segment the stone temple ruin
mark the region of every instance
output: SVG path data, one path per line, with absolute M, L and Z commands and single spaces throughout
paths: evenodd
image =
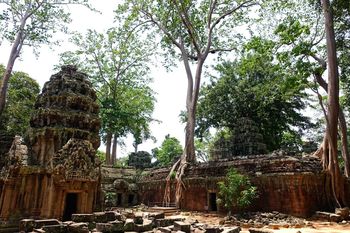
M 87 221 L 95 224 L 79 225 L 90 229 L 100 223 L 101 230 L 109 224 L 118 226 L 118 232 L 126 231 L 127 221 L 118 219 L 119 222 L 108 223 L 106 216 L 113 215 L 110 221 L 116 221 L 117 216 L 112 207 L 126 207 L 143 203 L 147 206 L 162 205 L 166 182 L 165 179 L 171 168 L 149 168 L 137 169 L 133 167 L 116 168 L 112 167 L 103 167 L 96 156 L 96 151 L 100 143 L 99 137 L 100 121 L 98 117 L 99 105 L 95 102 L 97 97 L 86 75 L 72 66 L 64 66 L 61 71 L 53 75 L 45 85 L 35 104 L 35 112 L 31 120 L 31 127 L 27 136 L 23 139 L 16 137 L 11 146 L 0 174 L 0 220 L 31 218 L 21 223 L 42 225 L 36 219 L 53 218 L 64 221 L 73 218 L 76 222 Z M 198 211 L 223 211 L 222 207 L 217 205 L 218 187 L 217 183 L 225 178 L 227 169 L 233 167 L 250 177 L 253 184 L 258 188 L 259 196 L 248 210 L 253 211 L 276 211 L 297 216 L 308 217 L 318 210 L 330 210 L 332 203 L 328 188 L 330 180 L 329 176 L 323 172 L 318 158 L 311 157 L 293 156 L 280 152 L 273 153 L 268 155 L 238 156 L 238 152 L 244 150 L 264 151 L 264 146 L 252 144 L 244 145 L 236 139 L 237 153 L 232 157 L 229 152 L 216 151 L 215 160 L 209 162 L 190 165 L 186 168 L 184 182 L 186 188 L 180 201 L 180 209 Z M 172 192 L 171 203 L 175 203 L 175 182 L 171 187 Z M 350 200 L 350 185 L 347 180 L 345 194 Z M 92 212 L 107 209 L 112 211 L 100 213 Z M 50 222 L 65 227 L 56 220 Z M 145 224 L 140 228 L 132 229 L 144 229 Z
M 45 85 L 35 104 L 35 113 L 32 117 L 29 135 L 25 139 L 25 145 L 19 137 L 15 138 L 7 157 L 6 164 L 1 170 L 0 187 L 0 219 L 10 219 L 18 216 L 25 217 L 69 219 L 72 213 L 80 213 L 91 212 L 98 203 L 99 175 L 99 162 L 95 155 L 100 143 L 99 136 L 100 121 L 98 117 L 99 108 L 96 102 L 96 95 L 86 75 L 77 71 L 75 67 L 65 65 L 60 72 L 52 76 Z

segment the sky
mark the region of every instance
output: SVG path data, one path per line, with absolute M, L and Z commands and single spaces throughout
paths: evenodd
M 138 150 L 145 150 L 149 152 L 154 148 L 160 145 L 167 134 L 177 138 L 184 145 L 184 125 L 179 122 L 179 115 L 181 110 L 185 110 L 185 105 L 187 82 L 185 71 L 181 63 L 169 73 L 160 64 L 156 67 L 153 67 L 150 75 L 154 80 L 150 87 L 157 93 L 156 98 L 155 110 L 152 117 L 162 122 L 160 123 L 152 123 L 151 127 L 152 135 L 157 139 L 156 143 L 149 140 L 139 146 Z M 58 64 L 59 58 L 59 54 L 65 51 L 73 50 L 74 46 L 65 40 L 60 46 L 54 47 L 52 51 L 48 46 L 42 46 L 38 58 L 34 55 L 30 47 L 23 47 L 23 51 L 21 55 L 21 59 L 16 61 L 14 67 L 14 71 L 22 71 L 27 73 L 40 84 L 41 88 L 47 80 L 48 81 L 51 75 L 55 73 L 54 66 Z M 113 11 L 117 6 L 118 1 L 104 0 L 90 0 L 91 4 L 103 14 L 92 12 L 84 7 L 74 6 L 69 7 L 71 14 L 72 22 L 69 26 L 69 28 L 85 34 L 88 29 L 94 29 L 101 32 L 112 26 L 114 14 Z M 6 65 L 10 51 L 10 44 L 3 42 L 0 48 L 0 63 Z M 126 146 L 124 148 L 118 147 L 117 157 L 122 157 L 133 151 L 132 142 L 132 137 L 128 137 L 125 141 Z M 58 38 L 67 39 L 69 36 L 58 35 Z M 101 145 L 100 150 L 104 151 L 104 145 Z

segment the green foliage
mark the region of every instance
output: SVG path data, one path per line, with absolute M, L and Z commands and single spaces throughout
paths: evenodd
M 254 38 L 245 46 L 240 60 L 232 62 L 225 62 L 216 66 L 215 68 L 220 78 L 213 77 L 211 82 L 203 87 L 199 101 L 196 133 L 199 137 L 211 127 L 219 128 L 226 127 L 232 131 L 237 124 L 239 119 L 248 118 L 254 122 L 263 136 L 263 141 L 267 146 L 268 151 L 272 151 L 280 148 L 282 143 L 282 135 L 286 132 L 295 132 L 295 126 L 301 129 L 305 129 L 310 126 L 308 118 L 304 117 L 301 112 L 305 107 L 305 100 L 307 96 L 305 92 L 306 84 L 306 80 L 298 74 L 279 63 L 273 51 L 275 51 L 275 44 L 271 41 L 258 38 Z
M 96 151 L 96 156 L 100 159 L 101 163 L 104 163 L 106 159 L 106 154 L 103 152 L 99 150 Z
M 29 124 L 32 112 L 33 112 L 36 99 L 39 94 L 40 90 L 39 84 L 35 80 L 30 77 L 26 73 L 18 71 L 13 73 L 12 77 L 9 82 L 8 92 L 7 99 L 7 104 L 4 112 L 1 117 L 0 122 L 0 131 L 4 131 L 8 134 L 13 136 L 17 134 L 23 136 L 29 127 Z M 0 65 L 0 80 L 2 79 L 5 69 L 3 65 Z
M 176 157 L 180 157 L 182 155 L 183 151 L 182 147 L 179 141 L 179 140 L 174 137 L 170 137 L 170 135 L 166 135 L 164 140 L 159 148 L 156 148 L 152 150 L 153 155 L 157 160 L 161 166 L 167 166 L 171 164 L 174 160 Z
M 67 5 L 76 4 L 82 5 L 92 10 L 93 10 L 86 0 L 58 1 L 49 1 L 21 0 L 15 1 L 13 0 L 0 2 L 1 9 L 0 14 L 0 45 L 2 40 L 6 40 L 12 43 L 15 41 L 17 32 L 23 33 L 21 39 L 22 44 L 32 47 L 35 53 L 38 53 L 37 49 L 43 44 L 54 45 L 59 43 L 59 40 L 54 40 L 53 35 L 59 31 L 66 33 L 68 32 L 67 26 L 71 21 L 70 14 L 67 10 Z M 20 24 L 24 22 L 24 26 Z
M 145 151 L 139 151 L 137 152 L 133 152 L 129 154 L 128 166 L 133 166 L 137 168 L 138 169 L 142 169 L 151 167 L 151 163 L 152 155 L 149 153 Z
M 218 182 L 219 192 L 218 204 L 223 206 L 229 211 L 233 208 L 243 208 L 247 207 L 251 204 L 252 200 L 258 197 L 257 188 L 251 184 L 249 178 L 243 175 L 238 173 L 235 169 L 231 168 L 228 171 L 224 181 Z
M 137 34 L 138 30 L 126 26 L 111 28 L 104 33 L 99 33 L 90 29 L 85 35 L 77 34 L 71 40 L 79 49 L 73 52 L 66 52 L 61 55 L 61 64 L 74 64 L 90 75 L 98 95 L 98 99 L 100 106 L 100 117 L 102 121 L 102 134 L 104 140 L 107 133 L 110 133 L 119 138 L 123 137 L 130 133 L 134 136 L 135 142 L 135 147 L 143 141 L 152 138 L 150 133 L 149 124 L 153 120 L 151 116 L 153 111 L 155 102 L 154 93 L 149 86 L 151 80 L 148 75 L 149 71 L 149 59 L 153 52 L 152 46 L 148 43 L 141 41 Z

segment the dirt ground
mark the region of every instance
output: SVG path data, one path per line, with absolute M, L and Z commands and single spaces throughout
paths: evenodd
M 308 221 L 308 226 L 300 228 L 291 228 L 293 227 L 285 228 L 282 227 L 277 230 L 269 229 L 276 233 L 350 233 L 350 222 L 344 223 L 346 224 L 315 221 Z M 219 222 L 226 216 L 215 214 L 211 214 L 191 212 L 180 212 L 182 216 L 189 218 L 193 220 L 198 220 L 198 222 L 207 224 L 212 225 L 219 225 Z M 248 228 L 242 228 L 241 233 L 249 233 Z

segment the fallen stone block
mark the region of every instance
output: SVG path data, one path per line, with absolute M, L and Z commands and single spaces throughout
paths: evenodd
M 47 233 L 42 229 L 34 229 L 34 232 L 37 233 Z
M 89 233 L 88 224 L 86 223 L 74 223 L 72 224 L 68 226 L 67 225 L 68 232 L 73 233 Z
M 72 214 L 72 221 L 77 222 L 75 223 L 86 222 L 93 222 L 94 220 L 94 215 L 92 214 Z
M 179 221 L 174 221 L 174 231 L 182 231 L 186 233 L 190 233 L 190 224 L 188 223 L 183 222 Z
M 223 233 L 238 233 L 242 230 L 241 229 L 240 227 L 226 227 L 228 228 L 225 227 L 222 232 Z
M 251 233 L 273 233 L 273 232 L 272 230 L 259 228 L 260 229 L 256 228 L 250 228 L 247 230 Z
M 155 225 L 158 227 L 164 227 L 168 226 L 173 225 L 175 221 L 184 221 L 184 219 L 182 218 L 165 218 L 163 219 L 155 219 Z
M 124 222 L 116 220 L 114 221 L 112 221 L 108 223 L 112 224 L 112 231 L 115 232 L 122 232 L 124 229 Z
M 151 212 L 153 213 L 149 213 L 149 218 L 158 219 L 164 219 L 165 217 L 164 212 Z
M 117 216 L 115 212 L 113 211 L 106 211 L 105 213 L 107 220 L 107 222 L 112 221 L 113 221 L 117 220 Z M 120 218 L 119 220 L 121 220 Z
M 223 229 L 217 226 L 207 225 L 209 226 L 206 226 L 204 227 L 205 233 L 219 233 L 223 231 Z
M 330 214 L 330 221 L 333 222 L 340 222 L 342 219 L 340 215 L 336 214 Z
M 152 231 L 153 229 L 153 224 L 151 220 L 145 219 L 143 222 L 143 224 L 135 224 L 135 231 L 139 232 L 143 232 Z
M 168 227 L 159 227 L 158 230 L 163 233 L 171 233 L 171 229 Z
M 134 223 L 137 224 L 143 224 L 143 213 L 142 212 L 138 212 L 134 214 L 134 218 L 132 219 L 134 219 Z
M 123 228 L 125 232 L 134 231 L 135 231 L 135 224 L 133 219 L 126 219 L 124 224 Z
M 43 226 L 42 229 L 47 233 L 66 233 L 67 231 L 67 226 L 63 225 L 46 225 L 48 226 Z
M 316 211 L 313 217 L 313 219 L 317 220 L 321 220 L 330 221 L 330 215 L 333 213 L 318 211 Z
M 112 224 L 108 223 L 96 223 L 96 230 L 103 233 L 111 233 L 112 231 Z
M 34 228 L 39 229 L 43 227 L 43 226 L 56 225 L 60 225 L 60 222 L 56 219 L 43 219 L 41 220 L 35 220 L 34 223 Z
M 95 212 L 94 214 L 93 212 L 94 220 L 97 223 L 107 223 L 108 221 L 107 216 L 105 212 Z
M 22 219 L 19 224 L 19 231 L 21 231 L 28 232 L 33 231 L 35 223 L 35 220 L 33 219 Z
M 335 210 L 335 214 L 337 214 L 341 216 L 342 220 L 348 220 L 350 216 L 349 217 L 350 213 L 350 209 L 347 207 L 343 208 L 336 208 Z

